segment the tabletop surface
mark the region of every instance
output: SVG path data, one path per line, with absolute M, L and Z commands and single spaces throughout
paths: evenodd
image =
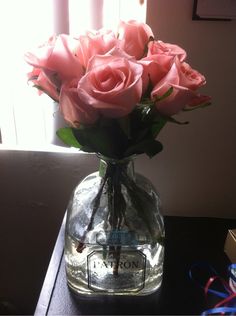
M 64 249 L 64 240 L 65 218 L 62 224 L 43 285 L 35 312 L 35 316 L 50 315 L 200 315 L 208 306 L 212 302 L 206 302 L 203 289 L 189 277 L 190 268 L 198 262 L 204 262 L 212 266 L 221 276 L 227 280 L 227 268 L 230 263 L 228 258 L 224 252 L 224 245 L 228 229 L 236 228 L 236 219 L 202 218 L 204 217 L 180 217 L 164 216 L 166 236 L 165 247 L 164 269 L 162 286 L 158 291 L 151 295 L 139 297 L 125 297 L 101 296 L 96 298 L 90 297 L 76 296 L 68 290 L 66 279 L 63 247 Z

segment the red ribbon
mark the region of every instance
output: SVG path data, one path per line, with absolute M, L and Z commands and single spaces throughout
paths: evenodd
M 236 281 L 235 275 L 232 271 L 236 269 L 236 264 L 231 264 L 228 268 L 231 285 L 218 275 L 214 268 L 207 263 L 199 263 L 192 266 L 190 270 L 190 278 L 196 281 L 193 277 L 192 269 L 198 267 L 204 267 L 208 269 L 208 272 L 214 273 L 214 275 L 210 277 L 204 286 L 200 285 L 204 290 L 205 296 L 207 301 L 209 293 L 221 298 L 222 298 L 217 304 L 213 306 L 213 308 L 207 310 L 202 313 L 202 315 L 211 315 L 216 314 L 227 315 L 225 314 L 232 315 L 236 315 L 236 293 L 234 285 Z M 216 286 L 217 280 L 220 287 L 224 290 L 219 290 Z

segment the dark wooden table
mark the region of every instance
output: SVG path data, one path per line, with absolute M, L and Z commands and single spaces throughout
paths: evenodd
M 64 243 L 64 236 L 65 220 L 63 221 L 47 272 L 35 312 L 35 316 L 50 315 L 198 315 L 208 307 L 204 297 L 203 290 L 189 278 L 189 270 L 194 263 L 203 261 L 208 263 L 214 267 L 223 278 L 227 279 L 227 267 L 230 263 L 224 252 L 224 244 L 228 229 L 236 228 L 236 219 L 203 218 L 195 217 L 179 217 L 165 216 L 165 223 L 166 236 L 165 247 L 164 272 L 161 289 L 152 295 L 140 297 L 110 297 L 87 298 L 76 296 L 70 292 L 67 286 L 66 280 L 63 249 Z

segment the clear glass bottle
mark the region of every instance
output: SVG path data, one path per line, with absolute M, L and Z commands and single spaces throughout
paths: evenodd
M 69 202 L 67 213 L 67 219 L 65 237 L 65 259 L 68 285 L 76 293 L 88 295 L 144 295 L 151 294 L 159 288 L 162 281 L 164 250 L 164 227 L 163 220 L 160 210 L 160 201 L 159 197 L 150 181 L 141 175 L 134 173 L 134 166 L 132 157 L 122 160 L 107 159 L 101 156 L 99 171 L 87 176 L 75 189 Z

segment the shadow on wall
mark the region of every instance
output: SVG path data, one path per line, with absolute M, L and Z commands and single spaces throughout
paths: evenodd
M 97 162 L 96 157 L 89 155 L 16 151 L 0 151 L 0 185 L 1 189 L 0 200 L 0 251 L 1 255 L 0 266 L 0 314 L 33 314 L 53 249 L 71 192 L 79 180 L 97 168 Z

